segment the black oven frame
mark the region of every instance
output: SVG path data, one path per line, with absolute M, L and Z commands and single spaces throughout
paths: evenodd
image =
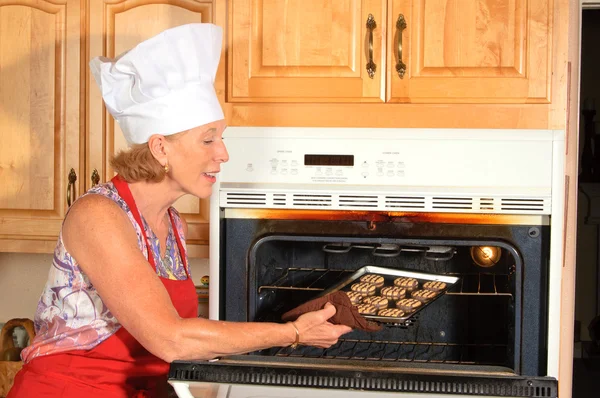
M 437 243 L 484 244 L 490 241 L 500 242 L 517 257 L 522 259 L 526 269 L 517 273 L 524 278 L 520 281 L 524 295 L 520 296 L 521 289 L 517 289 L 521 323 L 517 328 L 523 331 L 515 341 L 515 354 L 518 374 L 501 375 L 484 367 L 453 366 L 451 372 L 443 368 L 441 374 L 436 367 L 420 366 L 419 371 L 397 364 L 369 364 L 346 361 L 328 360 L 326 367 L 304 358 L 289 358 L 284 360 L 256 355 L 229 356 L 210 364 L 190 362 L 174 362 L 171 368 L 170 378 L 180 380 L 227 383 L 258 384 L 301 387 L 354 388 L 377 391 L 435 392 L 450 394 L 543 397 L 554 397 L 557 393 L 557 379 L 544 376 L 547 364 L 547 304 L 550 228 L 546 225 L 514 225 L 416 222 L 399 217 L 375 222 L 348 220 L 284 220 L 278 219 L 224 218 L 220 220 L 220 319 L 232 321 L 247 321 L 256 296 L 251 290 L 255 288 L 256 281 L 252 279 L 253 250 L 263 241 L 287 236 L 291 239 L 328 239 L 334 241 L 360 241 L 377 239 L 383 243 L 400 239 L 418 242 L 434 239 Z M 537 256 L 540 267 L 529 266 Z M 242 301 L 248 305 L 239 306 Z

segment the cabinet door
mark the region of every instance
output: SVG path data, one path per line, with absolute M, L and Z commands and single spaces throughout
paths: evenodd
M 0 143 L 0 247 L 0 251 L 52 252 L 67 208 L 68 176 L 72 168 L 74 175 L 80 176 L 80 19 L 80 0 L 65 0 L 60 2 L 47 0 L 0 0 Z M 79 177 L 71 187 L 71 200 L 81 193 L 82 183 Z
M 229 10 L 230 32 L 228 102 L 383 102 L 384 96 L 385 53 L 381 50 L 385 47 L 385 0 L 287 0 L 231 0 Z M 371 78 L 367 69 L 370 54 L 372 48 L 374 71 Z M 372 30 L 366 27 L 370 13 L 374 22 Z
M 211 1 L 182 0 L 177 2 L 170 0 L 131 0 L 116 2 L 112 0 L 99 0 L 90 2 L 89 41 L 90 50 L 88 55 L 92 58 L 100 55 L 112 58 L 166 29 L 184 24 L 202 22 L 213 22 L 213 6 Z M 87 80 L 89 87 L 89 116 L 88 175 L 98 169 L 101 181 L 108 181 L 115 175 L 109 164 L 110 157 L 127 146 L 119 126 L 105 108 L 102 101 L 101 94 L 86 65 Z M 187 245 L 190 256 L 208 256 L 208 216 L 209 210 L 208 199 L 200 200 L 191 196 L 185 196 L 176 202 L 175 206 L 185 218 L 188 223 Z
M 552 23 L 553 2 L 549 0 L 391 0 L 392 5 L 388 17 L 388 54 L 389 58 L 387 100 L 394 102 L 449 103 L 550 103 Z M 402 60 L 406 65 L 406 74 L 401 78 L 396 70 L 399 43 L 402 49 Z M 397 27 L 398 18 L 404 17 L 407 28 Z

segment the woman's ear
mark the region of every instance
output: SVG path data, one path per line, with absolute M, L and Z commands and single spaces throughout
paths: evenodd
M 150 136 L 148 142 L 148 146 L 151 153 L 156 160 L 164 167 L 168 162 L 167 154 L 167 141 L 164 136 L 157 134 Z

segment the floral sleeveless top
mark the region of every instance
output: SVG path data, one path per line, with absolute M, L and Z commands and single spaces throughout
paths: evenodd
M 74 350 L 86 350 L 91 349 L 114 334 L 121 326 L 119 322 L 105 305 L 86 275 L 79 267 L 78 263 L 65 249 L 61 232 L 57 244 L 46 284 L 38 304 L 34 320 L 36 336 L 32 343 L 22 351 L 21 358 L 27 363 L 36 357 Z M 141 217 L 155 262 L 158 276 L 182 281 L 188 277 L 178 249 L 175 235 L 170 222 L 164 258 L 160 258 L 159 240 Z M 94 186 L 84 195 L 97 194 L 109 198 L 118 204 L 127 214 L 137 233 L 138 245 L 144 256 L 148 259 L 148 251 L 141 230 L 128 206 L 118 193 L 112 182 Z M 185 239 L 181 220 L 179 214 L 174 208 L 170 208 L 175 222 L 176 232 L 179 236 L 185 251 Z M 187 256 L 186 252 L 181 255 Z

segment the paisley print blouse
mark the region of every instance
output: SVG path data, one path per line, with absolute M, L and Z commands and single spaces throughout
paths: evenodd
M 36 357 L 73 350 L 86 350 L 94 347 L 114 334 L 122 326 L 105 305 L 85 273 L 80 269 L 78 264 L 65 248 L 61 233 L 58 240 L 46 284 L 38 304 L 34 320 L 36 332 L 36 336 L 32 344 L 24 349 L 21 356 L 26 363 Z M 160 258 L 159 241 L 142 217 L 142 220 L 156 265 L 156 272 L 160 277 L 181 280 L 186 279 L 187 275 L 170 222 L 166 245 L 165 256 Z M 144 256 L 148 259 L 148 251 L 140 228 L 127 204 L 118 194 L 113 184 L 109 183 L 98 185 L 85 193 L 102 195 L 116 202 L 127 214 L 137 233 L 138 245 Z M 181 219 L 177 211 L 171 208 L 174 217 L 176 232 L 180 238 L 185 249 L 185 241 Z M 187 257 L 187 252 L 181 254 Z

